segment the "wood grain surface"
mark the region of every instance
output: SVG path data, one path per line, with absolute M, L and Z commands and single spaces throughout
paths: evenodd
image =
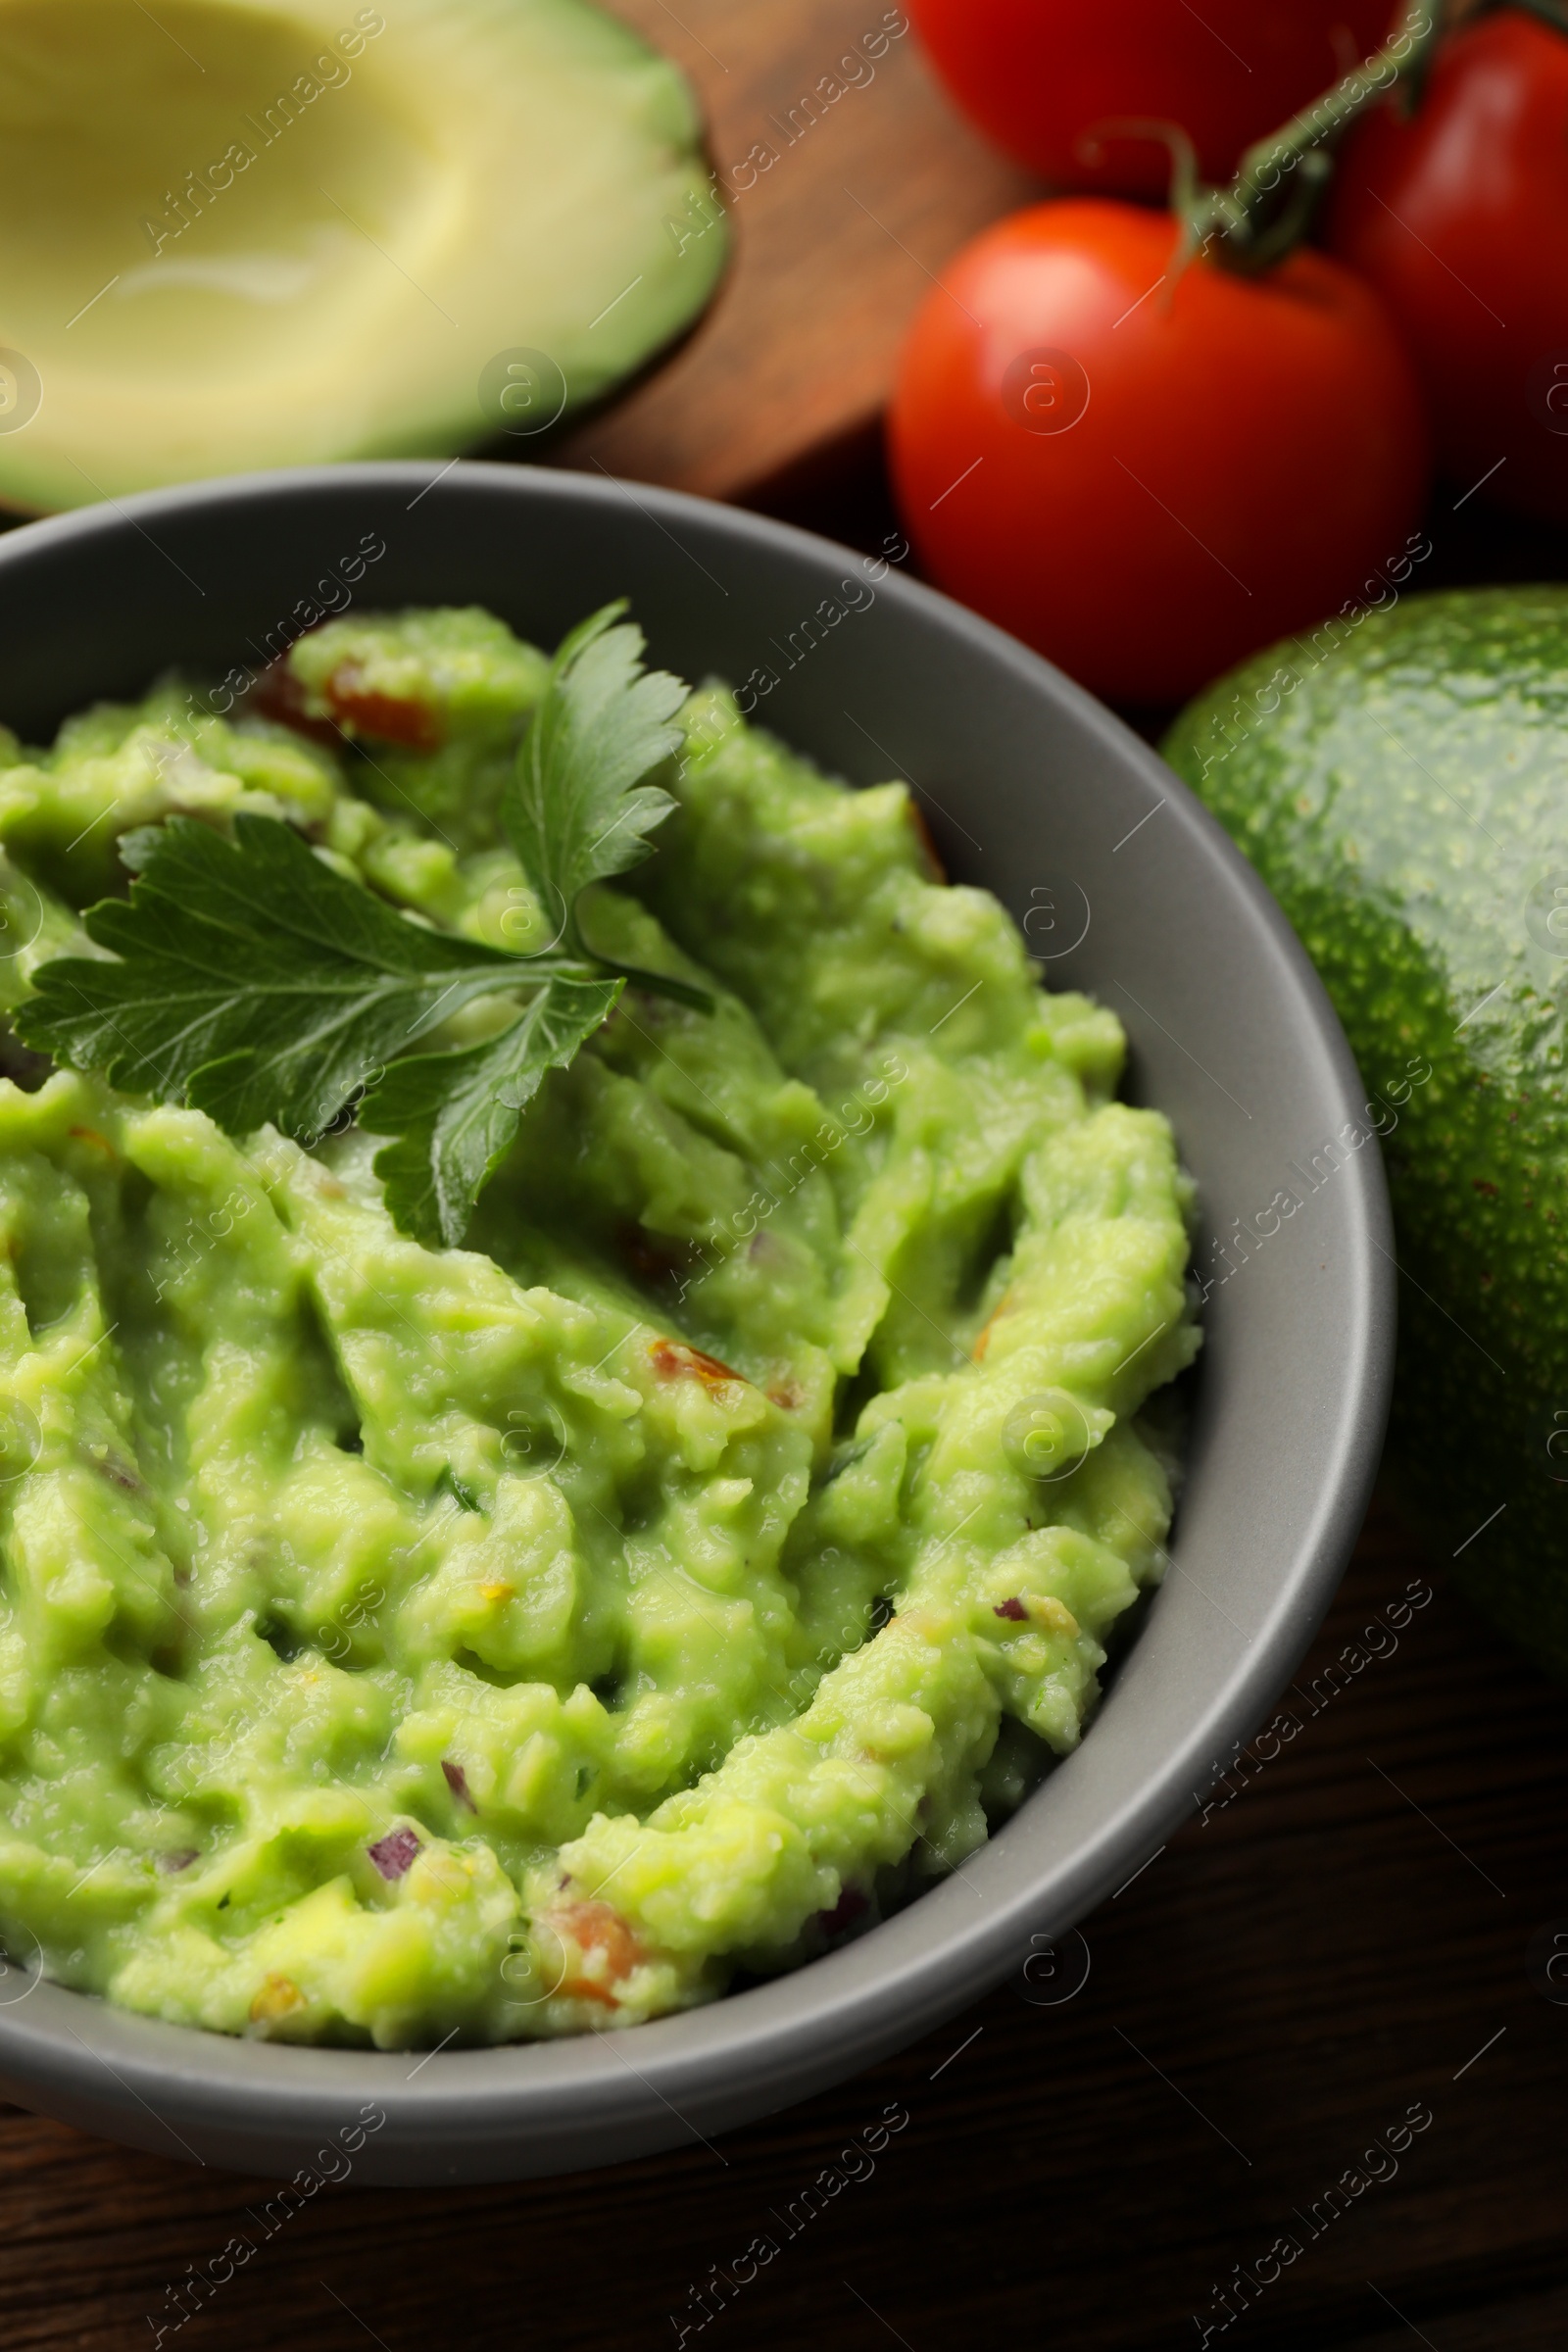
M 7 2352 L 146 2346 L 175 2318 L 177 2281 L 242 2232 L 257 2249 L 175 2336 L 181 2350 L 273 2348 L 598 2352 L 701 2343 L 702 2351 L 991 2352 L 1004 2344 L 1087 2352 L 1199 2344 L 1217 2288 L 1289 2235 L 1301 2249 L 1215 2342 L 1262 2351 L 1556 2352 L 1568 2338 L 1568 2016 L 1526 1974 L 1531 1936 L 1567 1917 L 1568 1702 L 1481 1627 L 1386 1509 L 1378 1509 L 1312 1658 L 1282 1700 L 1298 1728 L 1238 1762 L 1209 1809 L 1082 1928 L 1088 1982 L 1052 2005 L 1053 1980 L 1001 1989 L 927 2040 L 835 2091 L 747 2132 L 593 2177 L 471 2190 L 357 2191 L 351 2178 L 267 2231 L 269 2185 L 118 2150 L 14 2111 L 0 2111 L 0 2302 Z M 743 2282 L 733 2268 L 758 2236 L 778 2251 Z M 1414 2109 L 1432 2120 L 1401 2148 L 1397 2128 Z M 722 2306 L 699 2328 L 704 2281 Z M 1410 1588 L 1433 1594 L 1397 1627 Z M 1074 1944 L 1056 1984 L 1082 1975 Z
M 906 17 L 884 0 L 679 0 L 679 15 L 661 0 L 610 0 L 615 12 L 681 63 L 698 88 L 709 122 L 710 155 L 730 197 L 735 260 L 713 307 L 676 356 L 596 420 L 572 433 L 551 453 L 559 462 L 741 500 L 869 427 L 885 398 L 901 335 L 943 264 L 979 227 L 1028 197 L 1034 184 L 970 132 L 936 86 L 908 31 L 889 34 Z

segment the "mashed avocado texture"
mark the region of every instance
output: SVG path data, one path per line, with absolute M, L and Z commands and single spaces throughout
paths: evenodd
M 847 791 L 750 726 L 719 690 L 693 696 L 655 860 L 584 907 L 601 952 L 711 988 L 711 1013 L 633 988 L 572 1064 L 548 1078 L 462 1250 L 426 1250 L 393 1226 L 371 1168 L 376 1140 L 351 1128 L 307 1151 L 269 1128 L 236 1143 L 203 1114 L 42 1068 L 12 1043 L 0 1101 L 0 1926 L 11 1953 L 137 2011 L 226 2032 L 394 2046 L 546 2035 L 647 2019 L 809 1958 L 959 1863 L 1081 1734 L 1117 1621 L 1160 1575 L 1171 1507 L 1169 1453 L 1145 1403 L 1193 1358 L 1184 1180 L 1164 1118 L 1114 1101 L 1123 1038 L 1108 1011 L 1041 987 L 1017 929 L 993 898 L 936 875 L 903 785 Z M 76 911 L 124 883 L 117 838 L 171 814 L 279 814 L 415 919 L 514 949 L 549 935 L 493 813 L 547 665 L 484 612 L 335 620 L 298 643 L 262 714 L 221 716 L 180 681 L 72 720 L 48 752 L 0 739 L 0 1000 L 14 1007 L 42 959 L 82 946 Z M 496 1008 L 480 1001 L 432 1043 L 481 1036 Z

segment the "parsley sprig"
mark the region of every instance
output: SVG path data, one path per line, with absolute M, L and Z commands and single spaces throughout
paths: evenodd
M 578 906 L 584 889 L 640 862 L 673 800 L 646 778 L 681 742 L 672 720 L 687 691 L 676 677 L 642 669 L 643 634 L 611 604 L 564 640 L 503 803 L 502 821 L 555 935 L 546 950 L 522 956 L 413 921 L 321 858 L 280 819 L 240 813 L 230 840 L 181 815 L 126 838 L 127 861 L 137 869 L 128 900 L 102 901 L 83 915 L 88 937 L 106 956 L 58 957 L 39 967 L 16 1024 L 24 1043 L 124 1089 L 198 1107 L 239 1136 L 269 1121 L 305 1144 L 316 1141 L 352 1106 L 368 1131 L 391 1138 L 374 1161 L 398 1226 L 426 1245 L 461 1243 L 479 1193 L 514 1142 L 521 1114 L 550 1069 L 566 1066 L 632 981 L 707 1010 L 711 1000 L 683 981 L 612 963 L 585 941 Z M 450 1051 L 413 1051 L 474 1000 L 525 991 L 514 1020 L 479 1043 Z

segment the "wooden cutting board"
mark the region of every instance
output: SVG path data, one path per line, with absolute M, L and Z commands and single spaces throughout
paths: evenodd
M 708 117 L 710 155 L 729 195 L 735 257 L 711 310 L 679 351 L 612 408 L 568 435 L 552 453 L 554 461 L 744 502 L 868 431 L 885 400 L 903 331 L 948 258 L 981 226 L 1036 193 L 1034 182 L 971 132 L 935 82 L 901 8 L 873 0 L 611 0 L 613 11 L 685 68 Z

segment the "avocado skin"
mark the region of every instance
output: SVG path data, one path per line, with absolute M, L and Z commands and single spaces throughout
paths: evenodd
M 1543 586 L 1424 594 L 1286 643 L 1235 669 L 1180 714 L 1162 750 L 1226 827 L 1284 907 L 1337 1006 L 1367 1086 L 1368 1122 L 1381 1130 L 1398 1241 L 1400 1339 L 1389 1456 L 1402 1499 L 1476 1603 L 1552 1673 L 1568 1681 L 1568 1102 L 1564 1081 L 1563 1012 L 1568 981 L 1568 587 Z M 1564 886 L 1560 956 L 1547 925 L 1557 880 Z M 1301 1166 L 1300 1139 L 1281 1139 Z

